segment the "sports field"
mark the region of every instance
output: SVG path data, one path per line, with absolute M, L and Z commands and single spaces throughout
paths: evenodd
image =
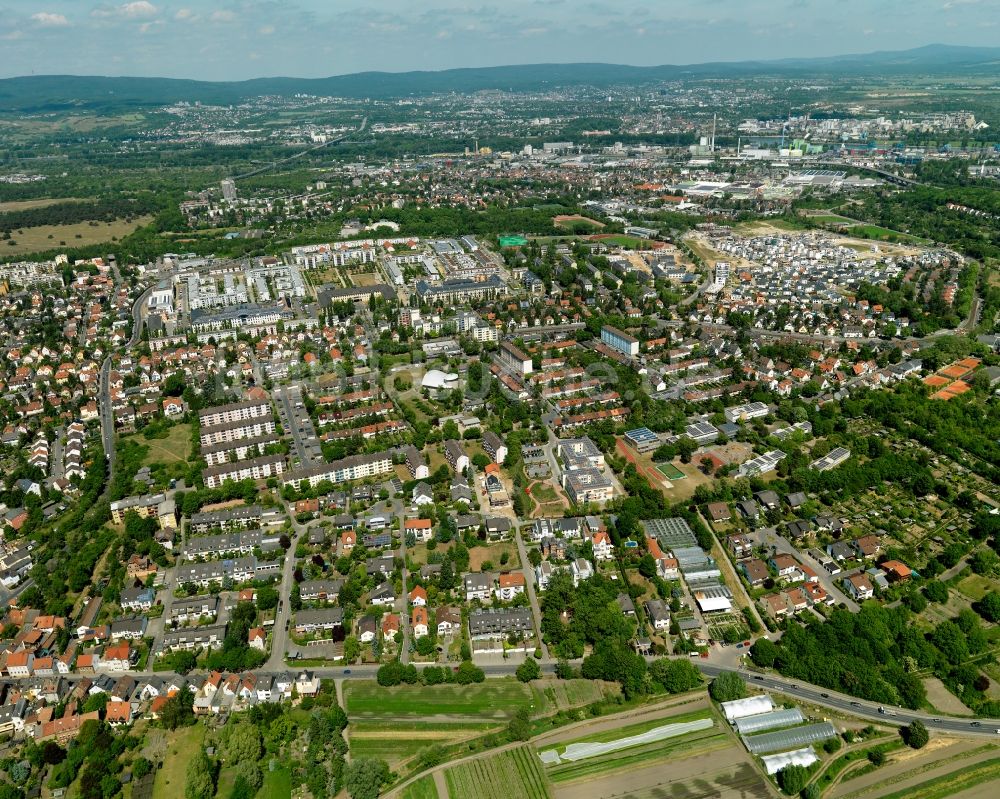
M 672 482 L 678 480 L 683 479 L 687 476 L 671 463 L 665 463 L 656 466 L 657 470 Z

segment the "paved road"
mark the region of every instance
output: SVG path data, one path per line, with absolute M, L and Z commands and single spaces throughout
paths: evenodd
M 763 545 L 775 549 L 776 553 L 790 554 L 811 568 L 817 574 L 820 584 L 834 599 L 838 605 L 842 603 L 853 613 L 859 612 L 860 608 L 857 603 L 845 594 L 837 584 L 837 580 L 819 563 L 806 550 L 796 549 L 788 539 L 778 533 L 776 528 L 767 527 L 754 531 L 754 536 L 758 538 Z M 839 576 L 843 577 L 844 573 Z
M 400 507 L 398 515 L 400 522 L 399 526 L 400 544 L 398 555 L 402 560 L 403 566 L 401 570 L 401 591 L 402 609 L 400 613 L 400 621 L 403 638 L 401 645 L 401 655 L 400 659 L 403 664 L 408 664 L 410 660 L 410 647 L 412 635 L 410 624 L 410 610 L 408 598 L 409 591 L 407 582 L 408 572 L 406 565 L 406 536 L 404 531 L 405 517 L 405 507 Z
M 307 527 L 295 521 L 293 509 L 286 503 L 285 510 L 292 524 L 291 545 L 286 553 L 283 565 L 281 582 L 278 587 L 279 605 L 275 615 L 275 622 L 272 630 L 271 653 L 261 670 L 273 672 L 286 670 L 285 657 L 289 634 L 288 628 L 291 618 L 291 610 L 289 601 L 296 561 L 295 554 L 297 544 L 302 535 L 307 532 Z
M 527 554 L 527 550 L 522 538 L 520 530 L 515 529 L 514 535 L 525 580 L 526 591 L 532 611 L 537 638 L 541 650 L 543 662 L 550 658 L 547 646 L 541 637 L 541 616 L 540 607 L 535 589 L 535 575 Z
M 944 718 L 898 708 L 887 708 L 889 714 L 878 713 L 879 704 L 861 700 L 816 686 L 778 676 L 756 674 L 746 671 L 739 671 L 740 676 L 750 685 L 759 689 L 775 691 L 814 704 L 882 723 L 903 726 L 917 719 L 922 720 L 929 730 L 964 736 L 988 736 L 999 738 L 1000 720 L 983 719 L 976 721 L 966 719 Z M 708 663 L 700 662 L 697 667 L 708 677 L 714 677 L 725 669 Z

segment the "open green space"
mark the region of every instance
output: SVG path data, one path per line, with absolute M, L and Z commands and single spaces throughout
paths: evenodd
M 291 796 L 291 776 L 289 771 L 285 768 L 281 767 L 273 771 L 265 771 L 263 783 L 257 794 L 258 799 L 285 799 Z
M 352 681 L 344 688 L 347 713 L 351 718 L 378 719 L 421 717 L 433 721 L 441 716 L 504 720 L 510 718 L 518 708 L 531 705 L 535 697 L 529 686 L 511 679 L 489 680 L 484 683 L 465 686 L 447 684 L 426 686 L 410 685 L 383 687 L 372 681 Z
M 687 476 L 674 465 L 670 463 L 656 465 L 657 470 L 669 480 L 672 481 L 683 479 Z
M 485 758 L 478 758 L 448 769 L 445 774 L 450 799 L 466 799 L 473 796 L 479 799 L 508 799 L 512 797 L 527 799 L 549 799 L 552 795 L 550 786 L 536 754 L 529 746 L 522 746 Z
M 148 451 L 143 460 L 143 465 L 183 463 L 187 461 L 192 449 L 191 424 L 178 424 L 169 428 L 165 438 L 147 438 L 140 432 L 127 438 L 142 446 L 146 447 Z
M 153 799 L 185 799 L 185 777 L 187 764 L 193 760 L 204 743 L 205 726 L 199 724 L 188 727 L 182 727 L 168 734 L 165 754 L 163 760 L 163 767 L 157 771 L 153 789 Z
M 995 588 L 995 582 L 984 576 L 974 574 L 960 580 L 957 585 L 958 591 L 972 601 L 978 601 L 982 599 L 984 595 Z
M 427 775 L 415 781 L 404 790 L 401 795 L 401 799 L 439 799 L 433 775 Z
M 599 235 L 596 240 L 602 243 L 609 245 L 619 246 L 624 248 L 637 249 L 645 246 L 648 249 L 649 240 L 633 236 L 621 235 Z

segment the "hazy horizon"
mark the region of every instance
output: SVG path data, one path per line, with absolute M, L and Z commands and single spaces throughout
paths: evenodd
M 813 0 L 708 0 L 698 4 L 642 0 L 571 2 L 567 0 L 511 0 L 503 4 L 437 0 L 418 4 L 401 0 L 344 0 L 332 3 L 315 0 L 237 0 L 217 3 L 194 0 L 134 0 L 118 4 L 87 0 L 10 0 L 0 6 L 5 18 L 3 77 L 60 74 L 234 80 L 279 76 L 310 78 L 370 71 L 398 72 L 545 63 L 599 62 L 640 66 L 831 56 L 887 50 L 904 50 L 937 42 L 963 46 L 995 46 L 1000 0 L 942 0 L 935 3 L 850 0 L 834 5 Z

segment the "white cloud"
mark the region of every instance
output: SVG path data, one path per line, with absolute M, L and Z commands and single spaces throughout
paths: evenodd
M 136 0 L 133 2 L 129 2 L 122 5 L 118 8 L 118 12 L 122 16 L 130 18 L 142 18 L 154 16 L 158 13 L 158 8 L 147 0 Z
M 188 8 L 179 8 L 175 14 L 175 19 L 181 21 L 187 21 L 196 18 L 194 11 Z
M 64 27 L 69 25 L 69 21 L 63 14 L 47 12 L 39 12 L 32 15 L 31 19 L 39 25 L 43 27 Z
M 4 34 L 0 38 L 5 41 L 15 41 L 24 38 L 25 35 L 23 31 L 19 30 L 13 30 L 9 32 Z
M 236 15 L 233 11 L 225 10 L 217 10 L 211 14 L 210 19 L 214 22 L 231 22 L 236 19 Z
M 275 27 L 272 25 L 264 25 L 257 30 L 260 35 L 272 35 L 275 31 Z

